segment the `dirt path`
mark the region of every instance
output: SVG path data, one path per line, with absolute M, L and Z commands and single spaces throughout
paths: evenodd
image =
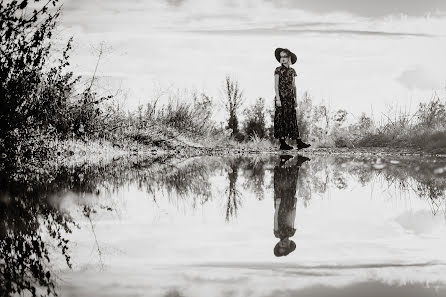
M 89 144 L 87 149 L 61 154 L 56 157 L 53 161 L 60 165 L 70 166 L 82 164 L 96 164 L 100 163 L 105 164 L 123 158 L 135 159 L 160 160 L 175 158 L 183 159 L 196 156 L 216 156 L 239 155 L 272 154 L 290 154 L 294 155 L 298 154 L 307 155 L 331 155 L 354 156 L 403 156 L 408 157 L 412 156 L 418 158 L 423 157 L 439 157 L 444 158 L 446 155 L 426 153 L 419 149 L 407 148 L 408 149 L 396 148 L 378 147 L 356 148 L 310 148 L 303 150 L 299 150 L 295 149 L 287 151 L 281 150 L 273 147 L 269 148 L 237 147 L 203 147 L 183 145 L 179 147 L 173 148 L 152 147 L 145 145 L 128 149 L 105 149 L 97 148 L 93 150 Z
M 403 156 L 426 157 L 446 157 L 446 154 L 435 154 L 424 152 L 418 149 L 387 148 L 385 147 L 369 147 L 365 148 L 311 148 L 300 150 L 295 149 L 287 151 L 281 150 L 274 148 L 268 149 L 224 148 L 217 148 L 209 150 L 208 154 L 212 155 L 239 154 L 257 154 L 261 153 L 272 154 L 299 154 L 306 155 L 304 154 L 319 155 L 350 155 L 354 156 L 361 155 L 392 156 Z M 206 154 L 206 151 L 202 152 Z

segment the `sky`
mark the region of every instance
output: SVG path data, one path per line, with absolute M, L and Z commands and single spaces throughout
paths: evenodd
M 94 70 L 96 60 L 95 51 L 101 42 L 105 44 L 107 50 L 99 66 L 100 87 L 108 92 L 120 88 L 126 95 L 125 106 L 131 109 L 160 97 L 166 103 L 169 91 L 181 94 L 194 90 L 210 95 L 217 104 L 217 119 L 224 119 L 224 112 L 218 107 L 226 74 L 238 81 L 248 105 L 260 97 L 265 98 L 268 107 L 273 107 L 274 89 L 274 68 L 279 65 L 274 56 L 275 47 L 285 47 L 293 51 L 298 57 L 297 63 L 291 66 L 297 71 L 296 83 L 299 98 L 307 91 L 315 102 L 327 104 L 333 110 L 343 108 L 355 115 L 364 112 L 378 116 L 392 113 L 397 105 L 405 109 L 414 110 L 419 102 L 428 100 L 435 94 L 446 98 L 446 0 L 415 1 L 401 0 L 379 0 L 371 1 L 349 0 L 177 0 L 106 0 L 64 0 L 63 13 L 58 31 L 61 43 L 72 35 L 75 41 L 72 57 L 72 67 L 78 73 L 88 78 Z

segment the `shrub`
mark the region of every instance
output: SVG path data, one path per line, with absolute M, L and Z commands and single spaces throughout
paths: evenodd
M 310 136 L 312 125 L 312 112 L 313 106 L 312 101 L 310 96 L 306 91 L 302 99 L 303 100 L 298 100 L 297 105 L 296 112 L 299 131 L 300 136 L 305 139 L 306 139 Z
M 210 97 L 203 93 L 200 94 L 192 93 L 192 103 L 178 97 L 172 98 L 171 97 L 167 105 L 163 106 L 157 115 L 157 121 L 169 126 L 173 127 L 180 131 L 185 131 L 199 135 L 205 135 L 212 129 L 213 123 L 211 120 L 212 112 L 212 102 Z
M 47 76 L 43 75 L 49 56 L 51 45 L 50 41 L 56 20 L 60 13 L 60 9 L 50 12 L 49 5 L 55 6 L 57 1 L 49 2 L 30 14 L 26 12 L 28 1 L 12 1 L 0 6 L 0 17 L 1 21 L 0 32 L 0 111 L 0 140 L 2 144 L 2 149 L 8 154 L 16 155 L 18 147 L 29 144 L 20 141 L 36 133 L 47 133 L 52 132 L 45 127 L 52 126 L 53 111 L 59 108 L 61 101 L 65 101 L 65 90 L 58 90 L 59 85 L 57 83 L 70 78 L 57 72 L 66 65 L 65 56 L 70 47 L 70 41 L 58 66 L 51 69 Z M 52 86 L 52 90 L 57 90 L 58 98 L 52 98 L 55 94 L 48 89 L 51 78 L 55 79 L 56 86 Z
M 56 59 L 52 54 L 51 40 L 53 31 L 60 13 L 60 6 L 52 11 L 51 6 L 55 7 L 58 1 L 50 1 L 29 13 L 28 1 L 12 1 L 0 6 L 0 19 L 2 20 L 0 28 L 0 134 L 0 148 L 9 156 L 24 154 L 43 154 L 50 149 L 48 140 L 55 137 L 64 138 L 72 135 L 80 137 L 101 133 L 105 130 L 103 112 L 100 107 L 100 103 L 112 96 L 99 97 L 92 88 L 93 78 L 88 88 L 79 93 L 75 90 L 80 77 L 74 77 L 74 73 L 66 70 L 69 65 L 69 53 L 71 49 L 72 38 L 70 38 L 60 58 Z
M 250 138 L 255 135 L 260 138 L 265 138 L 266 136 L 265 110 L 265 102 L 263 98 L 258 98 L 256 102 L 251 106 L 245 109 L 244 112 L 245 116 L 244 127 L 243 129 L 245 134 Z
M 426 103 L 420 103 L 419 108 L 417 112 L 417 116 L 419 121 L 419 125 L 423 127 L 430 128 L 434 128 L 439 126 L 446 127 L 446 114 L 445 105 L 441 102 L 439 96 Z

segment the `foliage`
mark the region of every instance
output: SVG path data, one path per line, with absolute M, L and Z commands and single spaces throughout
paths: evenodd
M 310 136 L 311 130 L 312 119 L 311 115 L 311 111 L 313 107 L 312 105 L 312 101 L 308 92 L 305 92 L 303 97 L 302 100 L 298 100 L 296 109 L 298 126 L 299 129 L 299 133 L 301 137 L 306 139 Z
M 121 120 L 116 123 L 117 130 L 118 134 L 124 137 L 129 137 L 140 142 L 158 146 L 162 143 L 167 143 L 172 139 L 179 135 L 192 137 L 208 137 L 217 133 L 212 116 L 213 110 L 212 98 L 204 93 L 198 93 L 194 90 L 191 94 L 169 93 L 168 103 L 160 104 L 156 101 L 145 105 L 140 105 L 135 112 L 120 115 Z
M 446 122 L 446 113 L 445 104 L 441 102 L 440 98 L 438 96 L 434 96 L 429 102 L 425 103 L 420 103 L 419 108 L 417 112 L 417 116 L 419 121 L 419 126 L 427 128 L 435 128 L 439 126 L 444 126 Z
M 446 116 L 445 103 L 436 95 L 425 103 L 420 103 L 417 110 L 413 113 L 401 108 L 391 109 L 384 115 L 384 120 L 377 123 L 369 116 L 363 113 L 357 118 L 352 118 L 347 110 L 341 109 L 333 111 L 327 106 L 323 104 L 314 104 L 309 94 L 305 92 L 303 98 L 298 101 L 297 115 L 300 135 L 305 139 L 317 146 L 342 147 L 359 147 L 363 146 L 378 147 L 418 147 L 433 152 L 446 152 L 446 147 L 440 136 L 446 134 Z
M 175 128 L 179 131 L 186 131 L 198 135 L 205 135 L 213 125 L 212 120 L 212 99 L 204 93 L 198 94 L 194 92 L 192 95 L 192 100 L 185 100 L 178 97 L 169 100 L 168 104 L 160 109 L 155 120 L 156 121 Z
M 69 64 L 69 53 L 72 47 L 72 37 L 68 42 L 60 57 L 54 61 L 52 46 L 52 34 L 61 11 L 56 5 L 58 1 L 48 1 L 30 14 L 28 1 L 12 1 L 5 3 L 1 0 L 0 11 L 0 16 L 2 20 L 0 28 L 0 128 L 0 148 L 8 156 L 25 155 L 32 156 L 38 155 L 45 156 L 52 149 L 45 144 L 49 138 L 74 136 L 83 137 L 89 135 L 100 134 L 104 129 L 103 121 L 100 117 L 103 112 L 98 105 L 103 102 L 112 96 L 99 97 L 92 87 L 92 82 L 89 87 L 80 93 L 76 91 L 80 77 L 75 77 L 72 71 L 65 71 Z
M 53 100 L 48 95 L 49 91 L 45 87 L 44 81 L 51 81 L 47 76 L 46 80 L 42 75 L 49 55 L 51 46 L 50 39 L 58 17 L 60 13 L 59 9 L 52 13 L 50 7 L 55 5 L 57 1 L 48 2 L 39 9 L 35 9 L 30 15 L 26 13 L 28 1 L 13 1 L 6 3 L 1 0 L 0 11 L 0 17 L 2 21 L 0 27 L 0 111 L 0 138 L 2 145 L 2 150 L 8 154 L 16 154 L 17 144 L 35 134 L 43 132 L 39 127 L 50 124 L 48 114 L 52 112 Z M 71 46 L 69 42 L 67 49 Z
M 49 265 L 50 260 L 49 256 L 50 252 L 47 244 L 41 231 L 46 230 L 50 238 L 54 240 L 65 258 L 67 265 L 71 267 L 70 257 L 68 253 L 68 241 L 65 237 L 65 233 L 70 233 L 74 223 L 70 217 L 54 208 L 48 201 L 48 197 L 58 190 L 59 185 L 55 183 L 49 186 L 49 182 L 54 178 L 50 173 L 52 169 L 29 164 L 25 167 L 14 168 L 8 165 L 2 168 L 0 179 L 1 188 L 0 189 L 0 280 L 2 284 L 2 296 L 11 296 L 28 292 L 35 296 L 57 295 L 55 285 L 55 276 Z
M 244 127 L 243 129 L 245 134 L 250 138 L 255 135 L 260 138 L 266 138 L 266 134 L 265 109 L 265 102 L 264 98 L 258 98 L 256 102 L 251 106 L 245 109 L 244 112 L 245 116 Z

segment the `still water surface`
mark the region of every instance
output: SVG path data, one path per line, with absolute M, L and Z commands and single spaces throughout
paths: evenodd
M 32 288 L 24 281 L 41 282 L 36 291 L 46 294 L 48 288 L 62 296 L 410 296 L 446 296 L 446 160 L 385 157 L 368 157 L 259 155 L 239 157 L 200 157 L 157 165 L 139 162 L 67 168 L 33 186 L 14 185 L 13 179 L 2 195 L 3 212 L 10 222 L 2 231 L 2 272 L 16 281 L 3 277 L 5 291 Z M 26 205 L 27 192 L 38 198 L 38 205 Z M 22 257 L 12 250 L 30 249 Z M 16 277 L 29 269 L 27 279 Z M 37 256 L 47 250 L 48 258 Z

